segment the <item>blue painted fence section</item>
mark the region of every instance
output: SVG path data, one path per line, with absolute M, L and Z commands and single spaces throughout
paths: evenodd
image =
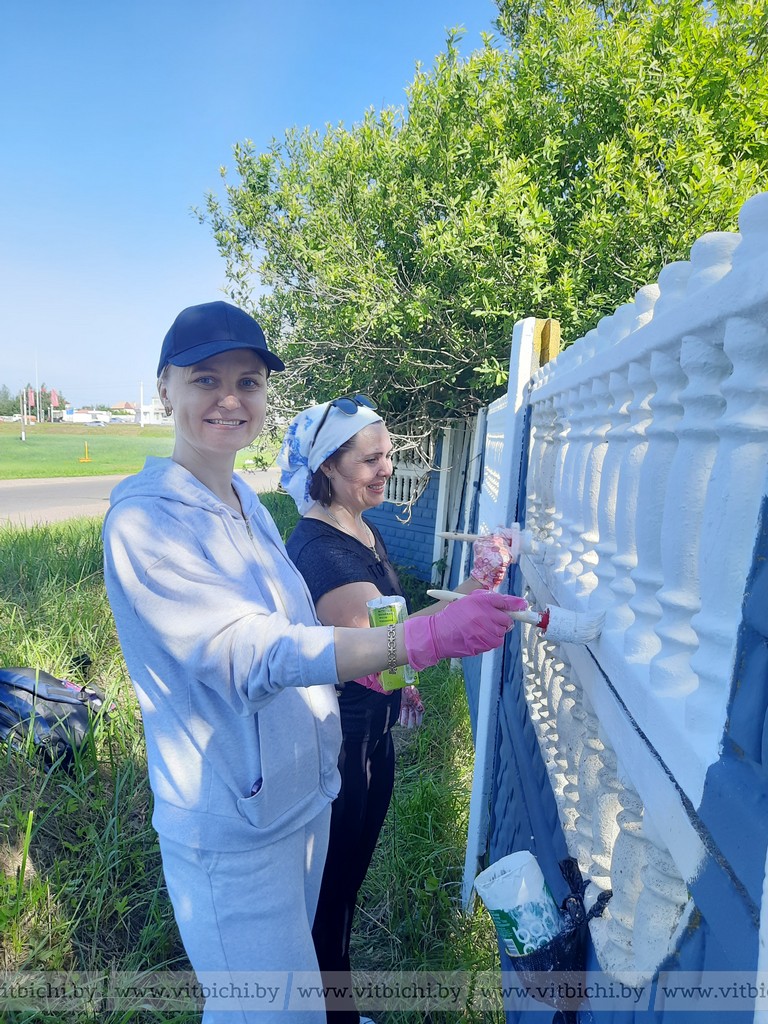
M 653 546 L 647 518 L 675 517 L 668 487 L 680 486 L 680 454 L 705 441 L 702 459 L 710 490 L 699 489 L 702 577 L 698 609 L 728 584 L 732 598 L 714 606 L 715 617 L 733 623 L 733 657 L 714 675 L 695 647 L 681 660 L 678 647 L 688 635 L 647 625 L 644 642 L 670 644 L 687 688 L 660 690 L 658 676 L 644 677 L 658 657 L 621 659 L 623 636 L 617 629 L 593 648 L 567 646 L 566 673 L 579 691 L 579 725 L 570 742 L 596 744 L 584 756 L 563 737 L 567 722 L 557 722 L 559 754 L 550 743 L 546 718 L 559 708 L 551 664 L 563 655 L 522 628 L 511 632 L 501 666 L 494 732 L 486 863 L 517 850 L 533 851 L 556 898 L 566 895 L 558 863 L 577 852 L 586 877 L 604 875 L 617 889 L 605 920 L 593 922 L 586 966 L 590 972 L 605 972 L 611 956 L 631 964 L 638 948 L 646 950 L 645 995 L 638 1009 L 628 997 L 608 1011 L 584 1003 L 569 1022 L 682 1024 L 699 1021 L 766 1024 L 749 992 L 768 965 L 768 935 L 762 922 L 768 836 L 768 505 L 765 491 L 766 420 L 762 413 L 768 392 L 765 303 L 752 300 L 747 288 L 730 286 L 724 270 L 699 269 L 699 286 L 690 315 L 659 315 L 649 329 L 640 304 L 635 308 L 637 338 L 596 355 L 588 347 L 564 360 L 565 375 L 547 370 L 530 402 L 535 418 L 522 432 L 535 439 L 518 485 L 518 522 L 530 507 L 541 536 L 552 535 L 565 564 L 576 566 L 586 549 L 588 573 L 563 573 L 552 560 L 523 559 L 509 581 L 514 592 L 568 606 L 593 607 L 594 598 L 624 593 L 603 570 L 623 566 L 615 547 L 627 539 L 589 494 L 610 494 L 609 483 L 634 465 L 614 452 L 641 453 L 644 436 L 652 450 L 644 465 L 655 470 L 638 480 L 649 504 L 637 508 L 643 552 Z M 390 506 L 375 513 L 396 562 L 430 579 L 438 480 L 435 474 L 408 527 L 398 523 Z M 724 702 L 715 751 L 697 792 L 695 774 L 687 773 L 686 751 L 708 750 L 696 735 L 698 705 L 691 702 L 693 731 L 670 737 L 664 710 L 676 715 L 701 680 Z M 717 486 L 732 463 L 743 466 L 738 489 L 723 489 L 723 502 L 750 496 L 760 515 L 733 505 L 751 546 L 743 552 L 744 531 L 716 536 L 711 526 L 718 515 Z M 577 473 L 563 473 L 557 452 L 570 431 L 571 444 L 582 451 L 581 468 L 593 472 L 593 490 L 579 484 Z M 507 1021 L 531 1024 L 558 1019 L 550 1006 L 521 1010 L 507 1002 Z M 476 737 L 480 658 L 465 661 L 467 694 Z M 691 623 L 712 644 L 711 621 L 692 605 Z M 583 548 L 570 556 L 557 523 L 561 516 Z M 618 801 L 618 813 L 597 812 L 595 799 Z M 667 545 L 660 564 L 679 568 L 676 551 Z M 597 777 L 584 769 L 592 756 L 603 779 L 594 794 Z M 664 611 L 678 597 L 671 584 L 661 579 L 667 597 Z M 746 279 L 756 293 L 768 278 L 757 273 Z M 569 787 L 580 792 L 563 797 L 562 772 L 571 772 Z M 619 825 L 601 850 L 601 828 Z M 557 493 L 553 481 L 559 472 L 569 490 Z M 512 963 L 500 947 L 502 972 L 511 972 Z M 706 242 L 711 252 L 726 245 L 719 236 Z M 600 379 L 600 366 L 611 358 L 610 376 Z M 630 572 L 642 583 L 643 558 Z M 587 833 L 573 827 L 580 814 L 585 818 Z M 557 513 L 555 531 L 546 525 L 552 509 Z M 564 830 L 563 806 L 575 816 Z M 744 264 L 765 248 L 748 248 Z M 584 418 L 589 405 L 603 417 Z M 564 757 L 562 768 L 553 767 L 553 756 Z M 719 296 L 721 327 L 713 311 Z M 693 316 L 703 321 L 694 334 Z
M 700 876 L 691 883 L 691 892 L 701 911 L 682 930 L 674 953 L 659 968 L 660 977 L 694 976 L 700 972 L 743 972 L 757 968 L 759 920 L 768 836 L 768 592 L 768 531 L 764 528 L 768 512 L 764 506 L 753 563 L 746 591 L 729 715 L 721 759 L 710 769 L 698 817 L 711 850 Z M 558 865 L 569 853 L 524 694 L 520 630 L 515 629 L 505 647 L 494 762 L 488 863 L 519 849 L 535 853 L 554 896 L 561 901 L 567 891 Z M 424 580 L 430 576 L 438 475 L 434 474 L 429 486 L 415 507 L 412 523 L 404 525 L 396 519 L 396 506 L 381 506 L 373 515 L 397 564 L 409 566 Z M 664 995 L 656 979 L 650 1009 L 621 1009 L 597 1012 L 584 1005 L 575 1017 L 578 1022 L 685 1024 L 703 1019 L 701 1009 L 664 1008 Z M 480 658 L 464 661 L 467 698 L 475 731 Z M 551 1019 L 548 1007 L 534 1010 L 507 1009 L 508 1024 L 540 1024 Z M 724 1007 L 707 1019 L 724 1024 L 742 1024 L 754 1014 Z M 515 979 L 511 961 L 501 945 L 499 951 L 501 969 Z M 594 949 L 589 948 L 587 970 L 601 971 Z M 510 591 L 520 593 L 522 582 L 516 569 L 510 579 Z
M 711 769 L 700 811 L 702 820 L 740 869 L 739 877 L 723 873 L 723 865 L 710 858 L 704 872 L 692 885 L 692 895 L 704 913 L 695 915 L 681 934 L 676 951 L 660 966 L 659 975 L 674 987 L 677 977 L 686 976 L 689 983 L 710 974 L 721 979 L 720 986 L 726 992 L 732 984 L 749 985 L 745 973 L 757 968 L 759 917 L 768 825 L 768 790 L 762 752 L 755 753 L 768 733 L 765 712 L 768 646 L 768 547 L 764 530 L 755 553 L 755 567 L 745 606 L 745 626 L 740 647 L 739 668 L 734 683 L 733 717 L 725 739 L 723 758 Z M 513 633 L 506 647 L 494 770 L 489 864 L 516 850 L 533 851 L 558 902 L 567 894 L 558 865 L 569 854 L 524 696 L 519 634 Z M 597 1012 L 584 1005 L 574 1019 L 579 1022 L 685 1024 L 711 1020 L 713 1024 L 745 1024 L 753 1019 L 753 1010 L 683 1008 L 678 1001 L 665 1012 L 663 990 L 657 978 L 652 988 L 651 1008 L 645 1010 L 621 1009 Z M 508 1024 L 537 1024 L 554 1019 L 545 1006 L 533 1011 L 507 1010 Z M 512 962 L 500 944 L 500 968 L 514 981 Z M 593 947 L 587 954 L 587 972 L 601 972 Z M 734 737 L 751 733 L 752 751 L 745 750 Z
M 676 977 L 687 975 L 689 980 L 709 972 L 722 977 L 728 990 L 732 977 L 757 968 L 759 918 L 768 836 L 768 779 L 765 774 L 768 743 L 768 536 L 765 526 L 768 507 L 763 512 L 753 568 L 745 597 L 744 621 L 732 691 L 731 713 L 721 760 L 710 770 L 700 812 L 703 826 L 729 856 L 728 868 L 711 856 L 702 875 L 692 885 L 692 895 L 708 916 L 696 915 L 682 933 L 676 951 L 660 966 L 659 975 L 674 986 Z M 519 631 L 514 631 L 505 645 L 492 794 L 489 864 L 517 850 L 530 850 L 537 858 L 551 891 L 559 903 L 568 893 L 558 864 L 569 855 L 552 791 L 525 700 Z M 657 979 L 652 990 L 650 1009 L 593 1012 L 587 1003 L 574 1017 L 577 1022 L 689 1024 L 703 1020 L 701 1008 L 687 1010 L 678 1003 L 665 1012 L 663 992 Z M 507 1010 L 508 1024 L 541 1024 L 549 1010 L 545 1005 L 535 1010 Z M 744 1024 L 754 1013 L 725 1008 L 713 1011 L 704 1018 L 720 1024 Z M 511 958 L 499 944 L 500 968 L 514 982 L 515 974 Z M 593 947 L 587 953 L 587 972 L 601 972 Z M 520 581 L 513 572 L 511 591 L 520 593 Z M 738 878 L 728 873 L 737 865 Z
M 766 313 L 768 196 L 759 196 L 741 212 L 741 235 L 711 234 L 697 242 L 689 263 L 675 265 L 564 356 L 532 376 L 527 399 L 532 415 L 518 517 L 546 547 L 522 558 L 511 587 L 536 602 L 607 613 L 603 635 L 587 645 L 553 643 L 534 630 L 515 630 L 507 641 L 499 680 L 486 863 L 518 850 L 533 851 L 556 898 L 565 895 L 559 862 L 577 856 L 592 896 L 614 889 L 605 916 L 592 922 L 586 968 L 608 982 L 636 969 L 645 993 L 637 1005 L 629 994 L 609 1009 L 585 1002 L 567 1018 L 543 1004 L 532 1010 L 505 1003 L 509 1023 L 541 1021 L 682 1024 L 703 1020 L 764 1024 L 768 1018 L 768 915 L 763 909 L 768 845 L 768 503 L 768 320 Z M 501 968 L 513 978 L 512 962 L 500 948 Z

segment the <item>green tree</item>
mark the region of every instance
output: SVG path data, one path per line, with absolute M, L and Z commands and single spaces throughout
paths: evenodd
M 18 393 L 12 393 L 6 385 L 0 385 L 0 416 L 11 416 L 19 413 L 19 398 Z
M 227 181 L 224 200 L 208 196 L 206 215 L 227 265 L 231 297 L 249 308 L 256 283 L 266 288 L 255 309 L 291 367 L 282 385 L 289 408 L 356 389 L 378 398 L 393 426 L 415 432 L 450 416 L 463 415 L 499 394 L 513 321 L 525 316 L 556 317 L 567 344 L 657 276 L 664 263 L 686 257 L 694 239 L 707 230 L 734 229 L 741 202 L 766 185 L 768 165 L 768 78 L 765 74 L 766 12 L 764 0 L 592 3 L 587 0 L 498 0 L 500 39 L 487 35 L 482 48 L 462 59 L 455 32 L 430 70 L 417 69 L 405 110 L 369 110 L 354 127 L 327 126 L 324 132 L 293 128 L 261 154 L 248 141 L 234 147 L 236 179 Z
M 27 382 L 20 391 L 11 392 L 6 385 L 0 386 L 0 416 L 14 415 L 20 412 L 20 396 L 22 392 L 26 397 L 31 391 L 34 396 L 34 405 L 28 407 L 29 414 L 45 420 L 50 419 L 50 411 L 52 403 L 52 390 L 44 383 L 39 386 L 39 393 L 31 383 Z M 63 411 L 67 402 L 62 392 L 53 389 L 56 393 L 58 404 L 55 408 Z M 38 396 L 40 403 L 40 409 L 37 408 Z

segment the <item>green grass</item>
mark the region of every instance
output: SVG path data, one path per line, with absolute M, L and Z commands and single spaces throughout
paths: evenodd
M 72 424 L 43 424 L 27 426 L 25 442 L 20 439 L 21 428 L 19 423 L 0 422 L 0 480 L 128 474 L 138 472 L 142 467 L 147 456 L 169 456 L 173 448 L 174 432 L 171 426 L 140 426 L 133 424 L 111 424 L 101 427 Z M 260 450 L 256 443 L 256 451 L 245 449 L 237 455 L 236 467 L 241 468 L 246 459 L 253 458 Z M 80 461 L 85 458 L 86 446 L 89 461 Z
M 300 517 L 293 499 L 289 494 L 282 492 L 267 492 L 259 495 L 260 503 L 266 507 L 273 519 L 284 542 L 290 534 Z
M 72 771 L 47 770 L 34 759 L 0 745 L 0 969 L 7 971 L 185 971 L 189 969 L 163 884 L 157 839 L 151 825 L 151 805 L 139 711 L 119 648 L 103 585 L 99 520 L 83 519 L 50 526 L 0 528 L 0 664 L 38 667 L 59 676 L 83 682 L 84 654 L 92 659 L 91 677 L 114 705 L 111 716 L 96 723 L 93 744 L 82 753 Z M 428 710 L 422 730 L 398 733 L 399 759 L 395 796 L 365 887 L 354 934 L 353 963 L 358 970 L 480 970 L 496 967 L 496 941 L 491 923 L 481 909 L 466 917 L 459 908 L 472 758 L 470 731 L 461 678 L 437 668 L 422 674 L 422 690 Z M 188 1009 L 158 1014 L 137 1007 L 89 1012 L 24 1010 L 0 1011 L 2 1024 L 147 1024 L 158 1021 L 195 1024 L 200 1016 Z M 426 1019 L 421 1012 L 375 1013 L 380 1024 L 415 1024 Z M 431 1022 L 501 1020 L 487 1011 L 481 1016 L 435 1012 Z M 268 495 L 266 504 L 290 514 L 286 496 Z
M 471 914 L 461 911 L 461 896 L 473 759 L 472 738 L 462 674 L 447 672 L 445 663 L 420 674 L 420 690 L 426 709 L 423 726 L 418 731 L 395 730 L 398 759 L 393 800 L 364 886 L 352 939 L 352 969 L 376 971 L 475 972 L 498 971 L 498 951 L 493 923 L 479 904 Z M 372 1013 L 381 1024 L 414 1024 L 425 1019 L 435 1024 L 460 1020 L 488 1024 L 503 1021 L 503 1013 L 487 1009 L 480 1013 L 466 1009 L 461 1015 L 448 1011 L 433 1011 L 427 1016 L 413 1012 Z

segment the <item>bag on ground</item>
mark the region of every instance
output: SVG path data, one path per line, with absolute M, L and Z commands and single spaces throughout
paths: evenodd
M 75 753 L 85 745 L 95 717 L 99 714 L 107 714 L 104 694 L 94 685 L 82 685 L 58 678 L 40 669 L 11 667 L 0 669 L 0 739 L 16 749 L 26 751 L 32 747 L 43 755 L 46 762 L 50 764 L 60 761 L 67 767 L 73 762 Z

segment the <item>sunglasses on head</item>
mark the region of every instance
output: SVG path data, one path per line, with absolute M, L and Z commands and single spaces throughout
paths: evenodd
M 354 415 L 360 407 L 367 408 L 373 410 L 377 409 L 377 404 L 370 397 L 360 394 L 352 396 L 346 396 L 335 399 L 329 402 L 325 409 L 317 427 L 313 438 L 311 447 L 314 445 L 327 418 L 331 408 L 336 408 L 341 412 L 348 416 Z

